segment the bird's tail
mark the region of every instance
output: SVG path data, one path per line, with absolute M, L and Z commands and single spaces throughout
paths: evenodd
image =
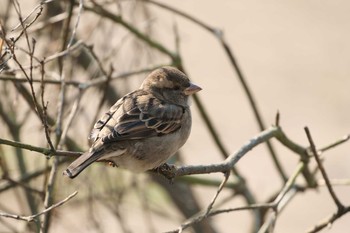
M 101 157 L 100 155 L 101 153 L 94 151 L 96 152 L 87 152 L 83 154 L 70 164 L 67 168 L 63 173 L 65 175 L 72 179 L 76 177 L 78 175 L 86 168 L 92 163 L 99 159 Z

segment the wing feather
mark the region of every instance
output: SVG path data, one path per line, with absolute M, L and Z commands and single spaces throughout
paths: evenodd
M 181 127 L 181 121 L 185 110 L 184 107 L 162 102 L 156 98 L 151 94 L 141 90 L 138 90 L 125 96 L 120 100 L 106 113 L 95 124 L 90 137 L 94 142 L 100 139 L 105 143 L 116 141 L 139 139 L 173 133 Z

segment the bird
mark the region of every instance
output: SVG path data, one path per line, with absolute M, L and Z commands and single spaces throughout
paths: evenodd
M 162 165 L 184 145 L 190 134 L 192 122 L 189 99 L 190 96 L 203 89 L 197 85 L 192 83 L 186 75 L 175 67 L 165 66 L 152 71 L 144 80 L 140 88 L 127 94 L 118 100 L 95 124 L 89 137 L 91 144 L 90 149 L 84 153 L 71 163 L 63 173 L 70 178 L 74 178 L 95 161 L 107 160 L 115 166 L 136 172 L 143 172 L 154 169 Z

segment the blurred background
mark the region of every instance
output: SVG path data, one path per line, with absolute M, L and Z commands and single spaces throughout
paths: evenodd
M 276 112 L 280 112 L 280 125 L 289 139 L 305 148 L 309 146 L 303 127 L 308 126 L 318 148 L 331 144 L 349 134 L 350 124 L 350 31 L 350 3 L 346 1 L 194 1 L 63 1 L 25 1 L 3 0 L 0 4 L 2 44 L 0 74 L 0 138 L 16 141 L 43 148 L 49 148 L 42 122 L 35 111 L 29 79 L 33 79 L 33 88 L 40 108 L 42 90 L 47 109 L 47 121 L 53 146 L 60 150 L 85 151 L 89 147 L 87 138 L 94 121 L 111 106 L 119 97 L 140 86 L 145 76 L 154 68 L 165 65 L 173 65 L 185 71 L 192 81 L 204 88 L 192 102 L 193 122 L 191 137 L 172 162 L 183 165 L 195 165 L 217 163 L 224 160 L 223 149 L 219 150 L 202 114 L 210 120 L 227 154 L 232 154 L 261 131 L 236 70 L 222 44 L 220 34 L 236 59 L 237 65 L 252 94 L 266 128 L 275 123 Z M 0 211 L 23 216 L 33 215 L 62 200 L 77 190 L 79 194 L 63 205 L 29 223 L 0 216 L 0 232 L 166 232 L 175 230 L 190 217 L 206 209 L 215 194 L 222 179 L 223 174 L 205 174 L 176 179 L 172 185 L 160 175 L 136 174 L 96 162 L 74 180 L 61 176 L 62 172 L 72 159 L 66 156 L 46 158 L 43 154 L 0 144 Z M 215 203 L 214 209 L 233 208 L 272 201 L 283 187 L 284 181 L 277 169 L 266 146 L 262 144 L 245 155 L 236 165 L 237 173 L 231 175 L 226 186 Z M 273 232 L 305 232 L 337 211 L 336 207 L 318 171 L 314 177 L 321 185 L 316 188 L 308 188 L 301 174 L 295 181 L 301 188 L 278 215 Z M 195 224 L 183 232 L 256 232 L 269 216 L 269 212 L 246 210 L 220 214 Z M 347 207 L 350 202 L 350 143 L 344 143 L 322 154 L 325 169 L 341 202 Z M 272 138 L 271 142 L 287 179 L 293 174 L 301 157 Z M 322 232 L 346 232 L 350 226 L 350 215 L 346 214 Z M 318 170 L 315 161 L 311 158 L 310 171 Z M 197 107 L 199 101 L 206 112 Z M 40 79 L 45 81 L 42 89 Z

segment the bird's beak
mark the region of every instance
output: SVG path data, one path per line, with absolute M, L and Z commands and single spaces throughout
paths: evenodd
M 202 91 L 202 88 L 192 83 L 191 83 L 189 87 L 187 87 L 184 91 L 185 95 L 191 95 L 195 93 L 200 91 L 201 89 Z

